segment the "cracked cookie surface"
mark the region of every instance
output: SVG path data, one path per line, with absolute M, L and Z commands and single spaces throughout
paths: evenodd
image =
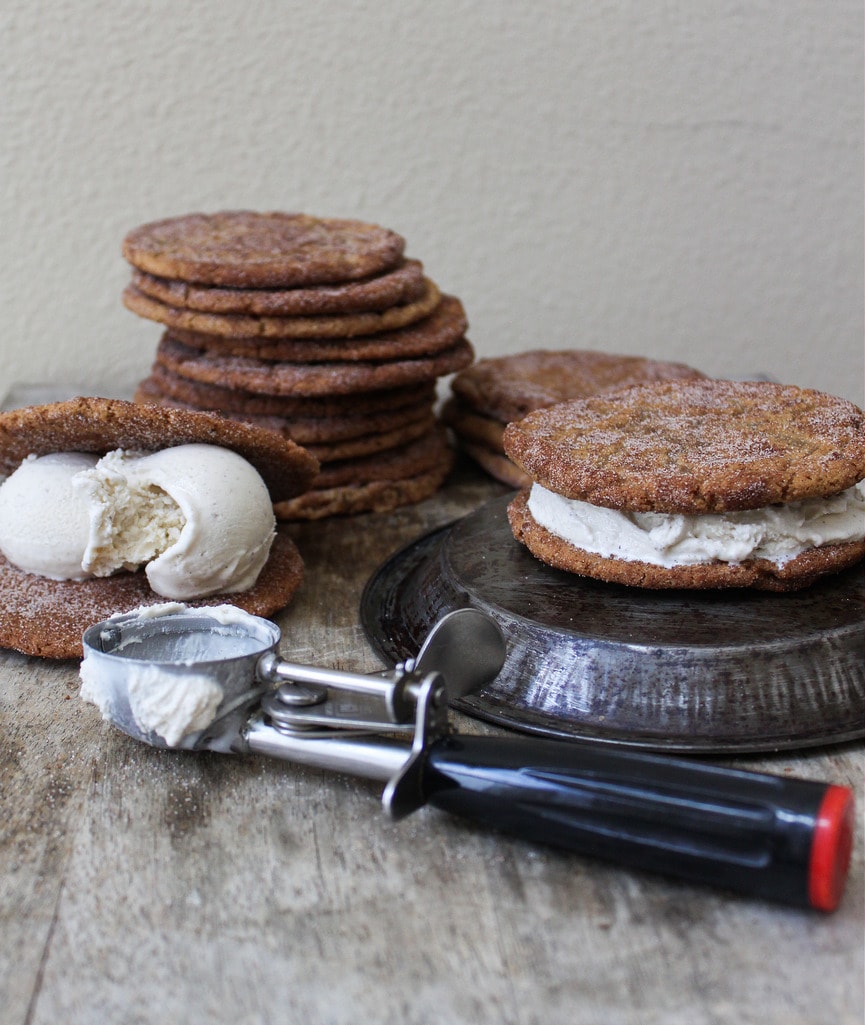
M 563 496 L 611 508 L 638 511 L 702 513 L 749 509 L 835 494 L 865 478 L 865 413 L 851 402 L 813 390 L 765 382 L 737 382 L 707 379 L 642 385 L 561 404 L 532 413 L 505 428 L 504 450 L 534 481 Z

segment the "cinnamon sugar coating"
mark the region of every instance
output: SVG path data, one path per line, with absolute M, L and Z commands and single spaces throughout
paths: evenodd
M 150 376 L 141 384 L 150 390 L 151 386 L 163 395 L 175 399 L 196 409 L 243 413 L 255 416 L 299 417 L 317 419 L 350 415 L 375 414 L 434 401 L 435 383 L 431 381 L 409 386 L 340 395 L 299 396 L 256 393 L 214 384 L 208 384 L 180 376 L 157 362 L 152 366 Z
M 426 278 L 424 292 L 412 302 L 392 306 L 386 310 L 355 313 L 287 316 L 209 313 L 171 306 L 141 291 L 133 284 L 127 286 L 122 297 L 125 306 L 137 315 L 163 324 L 174 330 L 194 332 L 206 338 L 243 340 L 247 354 L 256 355 L 253 347 L 264 339 L 345 339 L 360 335 L 370 335 L 402 328 L 428 317 L 440 303 L 441 295 L 435 283 Z
M 591 350 L 551 350 L 537 349 L 513 355 L 479 360 L 454 378 L 451 389 L 468 407 L 504 423 L 519 419 L 531 411 L 558 403 L 636 384 L 662 380 L 684 380 L 704 377 L 702 373 L 682 363 L 658 361 L 640 357 L 617 355 Z
M 865 413 L 849 401 L 809 389 L 766 382 L 736 382 L 707 379 L 640 385 L 538 410 L 505 428 L 504 447 L 507 455 L 537 483 L 566 497 L 616 509 L 673 513 L 705 513 L 749 509 L 836 494 L 865 478 Z
M 410 303 L 420 298 L 426 287 L 421 260 L 405 259 L 393 270 L 352 282 L 285 289 L 241 288 L 222 288 L 191 283 L 176 279 L 158 277 L 133 268 L 132 283 L 139 291 L 173 307 L 210 313 L 262 316 L 309 316 L 358 313 L 383 310 L 395 305 Z
M 394 232 L 361 222 L 294 214 L 232 211 L 211 215 L 194 214 L 142 226 L 126 236 L 124 254 L 133 267 L 133 279 L 122 300 L 134 313 L 166 325 L 149 378 L 141 382 L 134 398 L 152 406 L 212 409 L 229 420 L 249 424 L 301 443 L 328 471 L 313 489 L 275 504 L 284 515 L 300 519 L 394 508 L 430 495 L 445 477 L 453 456 L 440 434 L 434 408 L 437 378 L 465 369 L 474 358 L 463 304 L 424 276 L 421 262 L 404 258 L 404 240 Z
M 209 214 L 196 213 L 143 224 L 128 233 L 122 245 L 123 256 L 136 268 L 156 276 L 202 284 L 246 288 L 281 288 L 353 281 L 396 268 L 403 256 L 405 239 L 387 228 L 354 220 L 315 217 L 300 213 L 237 211 L 226 211 Z
M 303 447 L 321 466 L 339 460 L 362 458 L 405 444 L 429 433 L 437 423 L 431 404 L 418 409 L 413 416 L 397 426 L 343 439 L 304 442 Z M 289 420 L 273 417 L 252 417 L 240 414 L 222 414 L 233 419 L 254 424 L 293 439 L 293 423 Z
M 275 512 L 278 520 L 314 520 L 332 516 L 377 512 L 387 512 L 404 505 L 419 502 L 433 495 L 443 484 L 452 467 L 452 456 L 450 452 L 438 466 L 410 478 L 393 480 L 387 479 L 355 484 L 348 484 L 327 489 L 314 489 L 299 497 L 276 505 Z
M 206 384 L 237 388 L 243 391 L 276 396 L 328 397 L 391 389 L 430 381 L 468 366 L 474 358 L 473 349 L 467 339 L 461 339 L 451 346 L 432 355 L 376 361 L 371 360 L 319 362 L 315 363 L 273 362 L 238 356 L 219 356 L 212 352 L 198 352 L 168 337 L 163 337 L 157 349 L 156 361 L 179 376 Z
M 82 633 L 86 628 L 117 613 L 129 612 L 141 606 L 160 603 L 166 600 L 151 590 L 144 572 L 123 572 L 113 576 L 82 581 L 54 581 L 19 570 L 0 556 L 0 647 L 13 649 L 28 655 L 57 659 L 82 658 Z M 214 596 L 186 603 L 194 607 L 231 604 L 254 615 L 270 617 L 289 603 L 303 580 L 303 563 L 294 542 L 285 534 L 278 532 L 271 549 L 269 558 L 253 587 L 247 591 Z
M 451 461 L 451 452 L 444 429 L 439 425 L 433 424 L 415 439 L 367 456 L 355 457 L 324 463 L 313 490 L 321 490 L 339 486 L 363 484 L 379 480 L 399 480 L 411 478 L 439 467 Z
M 430 355 L 454 345 L 466 332 L 467 322 L 462 304 L 455 297 L 446 296 L 436 302 L 436 309 L 414 323 L 367 335 L 332 337 L 261 337 L 253 335 L 235 338 L 174 328 L 167 330 L 166 336 L 175 339 L 188 347 L 222 356 L 237 356 L 281 362 L 322 362 L 348 360 L 379 360 Z
M 311 446 L 318 444 L 330 445 L 399 429 L 422 419 L 426 420 L 432 416 L 434 396 L 431 390 L 417 395 L 414 400 L 395 408 L 387 408 L 377 411 L 314 416 L 285 416 L 237 412 L 233 410 L 216 411 L 225 416 L 278 432 L 315 454 Z M 151 376 L 138 384 L 133 401 L 193 410 L 201 407 L 164 395 Z

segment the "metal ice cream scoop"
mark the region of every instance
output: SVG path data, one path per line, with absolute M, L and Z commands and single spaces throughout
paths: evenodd
M 228 606 L 197 609 L 171 603 L 113 617 L 90 627 L 83 636 L 82 696 L 98 705 L 106 719 L 132 737 L 154 746 L 260 754 L 385 781 L 383 805 L 397 818 L 427 803 L 528 838 L 637 867 L 821 910 L 833 910 L 840 900 L 848 871 L 853 831 L 853 799 L 846 787 L 737 770 L 590 743 L 511 736 L 460 735 L 450 729 L 447 702 L 476 690 L 493 680 L 505 661 L 506 643 L 494 618 L 471 608 L 457 609 L 436 622 L 417 655 L 384 674 L 369 675 L 291 663 L 278 654 L 281 634 L 277 625 Z

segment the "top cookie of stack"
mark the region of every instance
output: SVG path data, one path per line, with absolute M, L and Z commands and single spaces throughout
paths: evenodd
M 136 314 L 166 326 L 150 376 L 137 388 L 136 401 L 210 410 L 273 429 L 309 449 L 323 467 L 311 492 L 275 506 L 280 519 L 307 519 L 334 514 L 385 510 L 429 496 L 440 486 L 451 467 L 452 455 L 433 411 L 436 378 L 465 368 L 474 360 L 461 301 L 441 293 L 418 260 L 405 258 L 405 240 L 392 230 L 358 221 L 276 212 L 231 211 L 211 214 L 192 214 L 143 225 L 127 234 L 122 251 L 134 271 L 122 301 Z

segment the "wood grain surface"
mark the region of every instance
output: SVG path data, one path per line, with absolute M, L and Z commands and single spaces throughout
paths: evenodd
M 259 758 L 160 751 L 138 744 L 101 721 L 98 712 L 78 699 L 77 664 L 44 662 L 3 651 L 0 666 L 0 1019 L 9 1025 L 285 1025 L 361 1025 L 365 1023 L 529 1025 L 861 1025 L 863 1018 L 863 744 L 737 760 L 734 765 L 848 784 L 856 789 L 859 811 L 848 892 L 836 914 L 821 915 L 688 886 L 504 837 L 427 808 L 396 824 L 379 810 L 379 785 Z M 367 672 L 379 667 L 359 626 L 358 607 L 364 583 L 388 554 L 422 534 L 463 514 L 506 490 L 462 465 L 444 491 L 429 501 L 391 513 L 299 525 L 294 533 L 306 563 L 306 580 L 293 606 L 277 619 L 284 631 L 283 651 L 294 660 Z M 493 733 L 492 728 L 458 716 L 460 730 Z

